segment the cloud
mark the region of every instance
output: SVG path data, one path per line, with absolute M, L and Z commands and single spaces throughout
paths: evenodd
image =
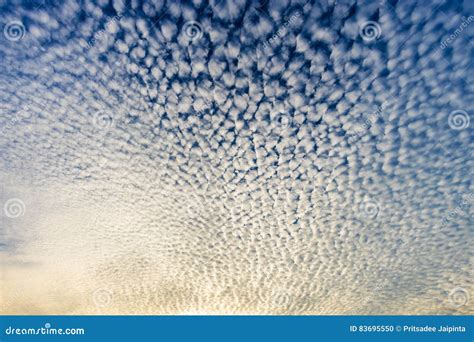
M 3 314 L 208 314 L 469 314 L 473 304 L 450 306 L 450 293 L 458 287 L 472 293 L 472 259 L 468 252 L 472 238 L 472 206 L 459 202 L 474 191 L 471 180 L 472 120 L 474 109 L 467 76 L 472 67 L 468 42 L 473 38 L 470 30 L 464 30 L 443 50 L 440 45 L 469 15 L 463 5 L 451 3 L 332 4 L 281 1 L 258 3 L 220 1 L 191 4 L 138 2 L 128 7 L 124 1 L 113 1 L 112 6 L 71 0 L 61 3 L 2 5 L 0 21 L 5 28 L 0 63 L 1 114 L 0 118 L 1 208 L 15 200 L 24 204 L 23 216 L 1 213 L 0 251 L 5 281 L 1 301 Z M 452 113 L 463 114 L 463 124 L 452 129 Z M 362 37 L 367 22 L 375 36 Z

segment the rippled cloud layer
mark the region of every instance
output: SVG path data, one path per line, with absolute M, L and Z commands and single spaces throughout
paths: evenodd
M 0 134 L 0 247 L 2 282 L 0 302 L 1 314 L 473 314 L 473 142 L 474 84 L 469 78 L 473 70 L 474 7 L 467 1 L 228 1 L 194 2 L 160 1 L 8 1 L 1 2 L 0 90 L 1 94 Z

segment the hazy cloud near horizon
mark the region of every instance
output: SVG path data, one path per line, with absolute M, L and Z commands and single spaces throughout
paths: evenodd
M 0 314 L 473 314 L 473 141 L 474 84 L 470 79 L 473 69 L 474 6 L 467 1 L 315 1 L 202 1 L 40 1 L 0 1 L 0 94 L 0 259 L 1 265 Z

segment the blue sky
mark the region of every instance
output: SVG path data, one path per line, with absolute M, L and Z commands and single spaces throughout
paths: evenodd
M 472 74 L 474 12 L 472 3 L 460 1 L 266 1 L 163 2 L 159 1 L 10 1 L 1 3 L 0 114 L 0 249 L 2 268 L 1 313 L 25 314 L 472 314 L 473 243 L 472 122 L 474 110 Z

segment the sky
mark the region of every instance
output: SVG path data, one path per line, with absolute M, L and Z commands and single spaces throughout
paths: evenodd
M 474 2 L 464 1 L 225 1 L 99 1 L 3 0 L 0 4 L 0 314 L 54 314 L 285 315 L 474 314 L 473 236 L 474 188 L 472 181 L 474 92 L 473 72 Z

